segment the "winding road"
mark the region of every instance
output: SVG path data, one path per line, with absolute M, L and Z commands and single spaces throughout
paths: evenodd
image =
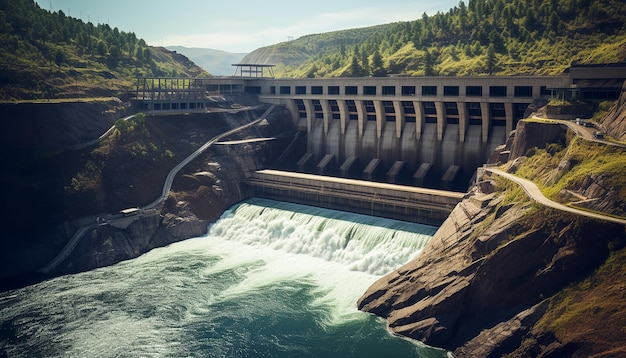
M 580 137 L 586 140 L 599 143 L 626 148 L 626 143 L 600 138 L 596 138 L 593 133 L 598 131 L 597 124 L 593 123 L 593 127 L 586 127 L 580 124 L 578 124 L 570 120 L 552 119 L 533 116 L 533 119 L 541 121 L 545 121 L 550 123 L 554 123 L 566 125 L 570 129 Z
M 626 219 L 601 214 L 571 207 L 553 201 L 544 196 L 536 184 L 531 181 L 514 175 L 498 169 L 493 168 L 483 167 L 484 171 L 493 173 L 516 183 L 521 186 L 530 198 L 545 206 L 559 210 L 575 214 L 619 224 L 626 225 Z

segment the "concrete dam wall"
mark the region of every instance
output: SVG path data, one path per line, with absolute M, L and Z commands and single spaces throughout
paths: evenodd
M 326 134 L 319 120 L 314 120 L 312 129 L 308 134 L 306 151 L 298 161 L 290 166 L 283 163 L 283 169 L 309 173 L 409 185 L 413 185 L 452 190 L 463 191 L 467 188 L 476 168 L 483 164 L 495 147 L 505 142 L 507 134 L 504 127 L 495 127 L 486 143 L 481 142 L 481 126 L 468 126 L 465 141 L 460 141 L 458 124 L 449 124 L 440 141 L 436 136 L 436 123 L 425 123 L 420 139 L 415 134 L 415 123 L 405 123 L 400 137 L 395 137 L 395 123 L 385 123 L 380 138 L 376 132 L 376 128 L 372 123 L 368 123 L 362 135 L 359 135 L 356 121 L 350 121 L 343 135 L 337 122 L 332 122 Z
M 557 76 L 404 77 L 303 79 L 279 79 L 263 77 L 229 77 L 189 80 L 178 89 L 178 81 L 154 79 L 147 85 L 138 86 L 137 96 L 146 110 L 183 109 L 204 110 L 203 98 L 218 98 L 222 96 L 255 96 L 258 101 L 285 106 L 291 114 L 294 126 L 303 133 L 299 140 L 277 164 L 276 169 L 460 191 L 466 190 L 477 167 L 484 163 L 493 150 L 504 142 L 530 104 L 537 98 L 557 95 L 565 88 L 569 87 L 571 79 L 565 75 Z

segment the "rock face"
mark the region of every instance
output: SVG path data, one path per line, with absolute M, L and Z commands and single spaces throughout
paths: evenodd
M 626 104 L 626 82 L 622 89 L 621 94 L 619 98 L 614 104 L 602 123 L 601 127 L 605 132 L 613 137 L 618 140 L 625 141 L 626 139 L 626 112 L 625 108 Z
M 124 229 L 117 229 L 107 226 L 98 227 L 90 232 L 73 251 L 71 255 L 55 270 L 55 274 L 83 271 L 112 264 L 139 256 L 153 248 L 205 234 L 210 223 L 215 221 L 228 207 L 253 195 L 253 191 L 245 185 L 244 181 L 248 172 L 260 169 L 267 168 L 283 149 L 283 144 L 276 141 L 246 143 L 224 146 L 215 145 L 188 165 L 174 180 L 170 194 L 159 214 L 137 220 Z M 289 123 L 283 113 L 277 110 L 265 124 L 237 134 L 242 137 L 267 137 L 288 129 Z M 232 126 L 241 125 L 233 121 Z
M 527 155 L 527 151 L 535 147 L 543 148 L 550 143 L 560 143 L 564 144 L 565 134 L 567 130 L 567 126 L 563 125 L 544 125 L 540 123 L 526 122 L 519 122 L 515 134 L 515 139 L 510 144 L 510 158 L 516 158 Z
M 577 203 L 578 206 L 587 208 L 594 211 L 607 213 L 618 216 L 626 216 L 626 205 L 618 199 L 620 198 L 619 192 L 621 188 L 610 184 L 610 180 L 606 175 L 598 174 L 592 174 L 586 176 L 578 186 L 579 188 L 575 192 L 583 198 L 593 198 L 589 200 L 582 200 Z M 603 200 L 595 200 L 599 198 Z
M 358 309 L 376 314 L 387 319 L 389 328 L 395 333 L 422 341 L 427 344 L 452 350 L 459 357 L 496 357 L 514 350 L 546 309 L 546 299 L 604 261 L 609 254 L 608 243 L 623 235 L 623 228 L 535 207 L 528 203 L 506 203 L 502 194 L 489 193 L 489 182 L 474 187 L 464 200 L 459 203 L 422 252 L 418 258 L 375 282 L 358 301 Z
M 44 148 L 48 149 L 52 147 L 56 149 L 60 146 L 69 146 L 78 144 L 84 141 L 96 138 L 103 133 L 118 119 L 133 111 L 129 103 L 125 103 L 116 98 L 112 98 L 108 101 L 64 103 L 40 103 L 0 104 L 0 110 L 7 119 L 5 129 L 0 135 L 2 146 L 8 149 L 30 150 L 34 148 Z

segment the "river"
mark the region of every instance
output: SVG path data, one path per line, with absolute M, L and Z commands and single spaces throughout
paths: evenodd
M 375 280 L 416 256 L 436 231 L 435 227 L 306 206 L 254 198 L 233 206 L 211 227 L 206 235 L 153 250 L 135 259 L 87 272 L 64 276 L 19 289 L 0 293 L 0 357 L 358 357 L 446 357 L 446 352 L 389 334 L 383 319 L 356 310 L 356 301 Z

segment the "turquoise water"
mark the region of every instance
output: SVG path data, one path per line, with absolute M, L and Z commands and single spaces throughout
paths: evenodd
M 445 351 L 428 348 L 390 334 L 383 320 L 356 309 L 356 300 L 376 279 L 416 256 L 435 231 L 434 227 L 285 203 L 253 199 L 233 207 L 211 226 L 207 235 L 154 250 L 138 258 L 109 267 L 57 278 L 17 290 L 0 293 L 0 356 L 17 357 L 401 357 L 446 357 Z

